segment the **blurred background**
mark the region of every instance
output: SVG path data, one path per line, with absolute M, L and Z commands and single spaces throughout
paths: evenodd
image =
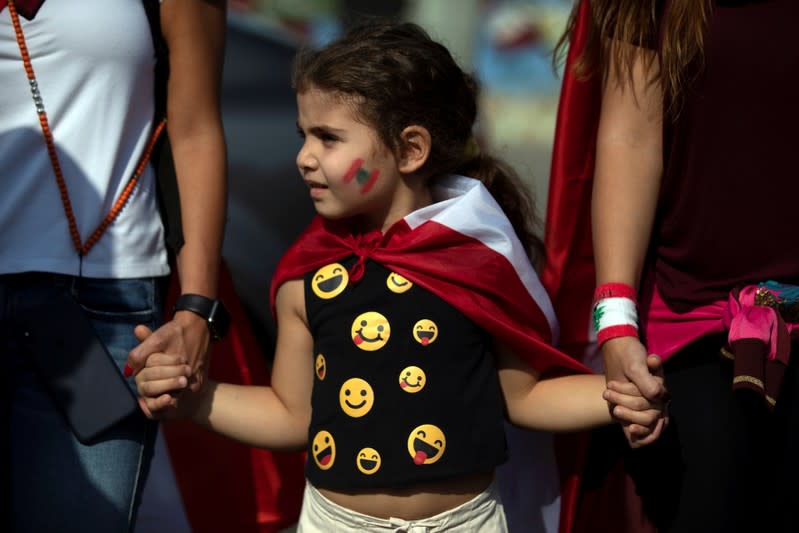
M 230 23 L 223 84 L 223 113 L 229 152 L 230 208 L 223 254 L 261 342 L 266 343 L 265 353 L 271 353 L 272 326 L 268 306 L 268 286 L 277 260 L 313 216 L 312 205 L 293 161 L 300 144 L 296 132 L 296 104 L 289 83 L 290 60 L 298 47 L 321 45 L 340 34 L 350 22 L 363 15 L 380 15 L 415 21 L 427 29 L 433 37 L 447 45 L 464 69 L 476 75 L 482 85 L 481 108 L 477 134 L 483 145 L 515 166 L 534 193 L 540 216 L 544 217 L 552 140 L 560 81 L 552 66 L 551 53 L 565 25 L 574 0 L 230 0 Z
M 564 28 L 574 0 L 229 0 L 229 27 L 223 79 L 222 109 L 228 149 L 230 190 L 228 215 L 223 254 L 264 355 L 273 353 L 274 328 L 269 308 L 269 284 L 279 258 L 314 216 L 313 207 L 294 161 L 301 142 L 296 132 L 296 102 L 289 80 L 291 58 L 300 46 L 319 46 L 340 34 L 353 21 L 363 15 L 382 15 L 416 22 L 449 48 L 465 70 L 474 74 L 481 83 L 481 112 L 475 133 L 485 148 L 508 161 L 517 169 L 534 194 L 542 221 L 545 213 L 552 142 L 560 84 L 559 74 L 552 67 L 552 50 Z M 538 475 L 514 478 L 516 499 L 504 503 L 529 511 L 513 514 L 527 532 L 555 533 L 559 504 L 558 486 L 543 482 L 544 476 L 558 476 L 550 453 L 522 453 L 522 462 L 506 468 L 535 469 Z M 159 437 L 135 533 L 190 532 L 163 442 Z M 549 438 L 507 426 L 509 440 L 528 450 L 537 445 L 542 450 L 550 449 Z

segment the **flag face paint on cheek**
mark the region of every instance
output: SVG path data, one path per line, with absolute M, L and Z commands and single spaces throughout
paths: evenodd
M 360 192 L 362 195 L 368 193 L 374 185 L 380 173 L 379 169 L 375 169 L 369 171 L 362 167 L 363 163 L 363 159 L 355 159 L 352 163 L 349 169 L 343 178 L 344 183 L 348 183 L 354 179 L 361 187 Z

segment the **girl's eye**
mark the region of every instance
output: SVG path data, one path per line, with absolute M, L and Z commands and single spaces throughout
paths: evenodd
M 323 142 L 335 142 L 341 139 L 338 138 L 338 137 L 332 134 L 327 133 L 324 133 L 320 134 L 320 137 Z
M 305 139 L 306 136 L 305 135 L 304 131 L 298 127 L 296 131 L 300 139 Z

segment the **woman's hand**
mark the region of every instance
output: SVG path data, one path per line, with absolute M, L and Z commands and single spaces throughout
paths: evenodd
M 668 393 L 664 385 L 662 360 L 654 355 L 647 355 L 644 346 L 634 337 L 625 337 L 607 341 L 603 347 L 603 353 L 605 357 L 607 388 L 603 396 L 608 403 L 611 414 L 621 425 L 631 447 L 636 448 L 650 443 L 658 438 L 668 423 Z

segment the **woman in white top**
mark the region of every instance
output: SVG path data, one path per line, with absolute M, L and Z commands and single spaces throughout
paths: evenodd
M 132 529 L 139 494 L 147 473 L 156 427 L 136 410 L 114 424 L 113 416 L 136 402 L 115 393 L 112 377 L 90 353 L 95 338 L 111 354 L 120 375 L 130 350 L 181 353 L 194 371 L 187 379 L 194 390 L 204 385 L 211 332 L 201 310 L 181 309 L 161 325 L 163 282 L 170 271 L 157 201 L 154 170 L 145 160 L 159 122 L 155 113 L 155 23 L 151 28 L 143 0 L 0 0 L 0 202 L 0 353 L 2 357 L 0 419 L 2 423 L 0 475 L 0 525 L 13 531 L 127 531 Z M 184 241 L 175 258 L 183 293 L 201 302 L 214 302 L 226 204 L 226 162 L 219 99 L 225 28 L 224 0 L 164 0 L 154 11 L 160 15 L 160 31 L 169 51 L 170 74 L 167 85 L 167 124 L 179 192 Z M 134 330 L 139 323 L 157 331 L 140 347 Z M 80 328 L 85 315 L 91 328 Z

